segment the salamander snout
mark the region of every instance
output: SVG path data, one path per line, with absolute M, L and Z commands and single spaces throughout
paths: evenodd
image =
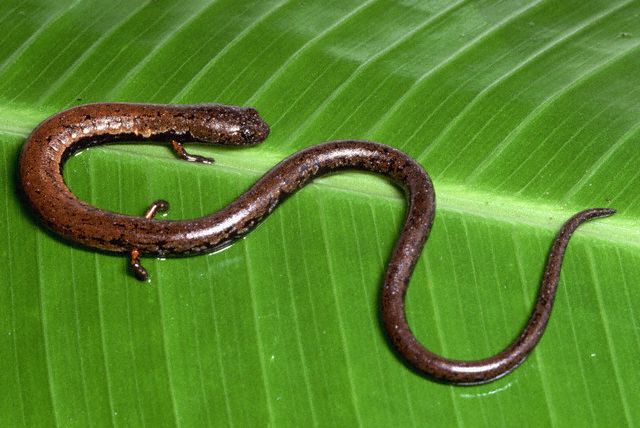
M 270 131 L 268 124 L 262 119 L 257 111 L 253 108 L 245 108 L 243 114 L 243 120 L 240 129 L 240 133 L 244 141 L 244 144 L 251 145 L 259 143 L 266 139 Z
M 188 125 L 190 135 L 199 141 L 225 145 L 254 145 L 263 141 L 269 134 L 269 126 L 261 117 L 256 109 L 216 104 L 202 104 L 189 107 L 189 111 L 192 115 Z

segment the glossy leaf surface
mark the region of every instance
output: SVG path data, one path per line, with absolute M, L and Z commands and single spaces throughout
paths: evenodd
M 640 424 L 640 268 L 639 257 L 640 173 L 640 1 L 282 1 L 96 1 L 7 0 L 0 3 L 0 187 L 4 196 L 0 213 L 0 416 L 5 426 L 456 426 L 617 426 Z M 423 164 L 434 180 L 439 205 L 433 231 L 413 278 L 407 298 L 409 324 L 427 347 L 450 358 L 473 359 L 497 353 L 516 336 L 531 311 L 551 240 L 563 221 L 581 209 L 598 206 L 617 208 L 618 215 L 583 226 L 569 245 L 556 304 L 547 332 L 530 358 L 512 374 L 486 386 L 456 387 L 436 383 L 413 372 L 391 350 L 379 323 L 378 296 L 385 265 L 402 221 L 404 205 L 401 193 L 380 178 L 355 172 L 322 179 L 293 196 L 248 237 L 216 255 L 145 262 L 152 275 L 151 284 L 140 284 L 126 272 L 126 259 L 71 245 L 46 232 L 22 203 L 16 173 L 19 150 L 31 130 L 46 117 L 72 105 L 101 101 L 184 103 L 216 102 L 257 107 L 273 129 L 263 146 L 238 150 L 199 146 L 194 151 L 217 158 L 215 166 L 194 165 L 175 159 L 166 147 L 121 145 L 95 148 L 73 157 L 64 169 L 71 190 L 98 207 L 140 216 L 152 199 L 165 198 L 173 205 L 166 219 L 195 218 L 225 206 L 279 160 L 302 148 L 331 139 L 372 139 L 400 148 Z

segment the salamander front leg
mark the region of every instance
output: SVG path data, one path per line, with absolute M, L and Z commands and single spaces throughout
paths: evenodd
M 140 251 L 137 249 L 133 249 L 130 254 L 130 267 L 134 275 L 138 280 L 143 281 L 147 281 L 148 277 L 148 273 L 146 269 L 141 265 L 140 258 Z M 169 207 L 169 203 L 164 200 L 156 200 L 151 204 L 147 210 L 144 215 L 145 218 L 150 219 L 154 217 L 158 212 L 164 212 L 168 211 Z
M 211 158 L 189 154 L 184 148 L 182 143 L 172 140 L 171 143 L 171 147 L 178 157 L 184 160 L 191 162 L 197 162 L 207 164 L 213 164 L 215 159 Z

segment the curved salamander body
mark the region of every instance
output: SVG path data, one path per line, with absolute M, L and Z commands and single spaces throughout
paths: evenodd
M 20 177 L 28 203 L 47 226 L 64 238 L 101 250 L 161 256 L 195 254 L 211 251 L 226 245 L 250 232 L 282 201 L 315 178 L 330 173 L 348 169 L 364 170 L 388 177 L 404 190 L 408 204 L 405 222 L 388 264 L 382 291 L 382 317 L 388 337 L 408 363 L 420 371 L 436 379 L 457 384 L 475 384 L 491 381 L 508 373 L 522 362 L 538 342 L 547 324 L 556 290 L 562 259 L 570 237 L 579 225 L 592 218 L 611 215 L 615 211 L 608 209 L 590 209 L 578 213 L 565 224 L 553 243 L 535 308 L 526 326 L 516 340 L 501 353 L 486 359 L 474 361 L 450 360 L 431 353 L 417 341 L 407 324 L 404 308 L 404 297 L 415 265 L 430 231 L 435 212 L 435 195 L 431 179 L 419 164 L 402 152 L 381 144 L 365 141 L 335 141 L 313 146 L 292 155 L 274 167 L 243 194 L 223 209 L 199 219 L 175 221 L 153 220 L 154 207 L 145 217 L 130 216 L 98 209 L 76 198 L 65 185 L 61 172 L 64 161 L 78 149 L 113 140 L 167 140 L 179 146 L 179 142 L 188 141 L 236 145 L 249 145 L 258 143 L 268 136 L 269 129 L 255 110 L 214 104 L 185 106 L 111 103 L 79 106 L 53 116 L 37 127 L 27 140 L 20 158 Z

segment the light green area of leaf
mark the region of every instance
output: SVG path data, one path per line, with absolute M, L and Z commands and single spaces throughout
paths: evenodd
M 640 1 L 284 1 L 197 0 L 193 1 L 6 0 L 0 3 L 0 188 L 4 197 L 0 209 L 0 415 L 3 426 L 488 426 L 616 426 L 640 424 L 640 231 L 640 172 Z M 289 199 L 252 234 L 219 254 L 179 259 L 145 261 L 153 282 L 143 286 L 125 272 L 126 259 L 74 246 L 47 233 L 21 203 L 16 173 L 18 153 L 30 130 L 50 114 L 80 103 L 112 100 L 181 103 L 214 102 L 256 106 L 272 127 L 272 134 L 261 147 L 236 150 L 198 146 L 196 152 L 217 157 L 215 167 L 182 163 L 164 147 L 123 145 L 90 149 L 69 160 L 64 174 L 73 192 L 99 207 L 139 215 L 152 200 L 163 197 L 173 204 L 167 219 L 196 217 L 223 207 L 279 160 L 303 147 L 337 138 L 373 139 L 400 148 L 416 158 L 432 174 L 439 208 L 432 234 L 414 275 L 407 298 L 409 322 L 420 340 L 433 351 L 454 358 L 480 358 L 498 352 L 517 334 L 531 310 L 551 239 L 564 220 L 580 209 L 602 205 L 619 209 L 618 215 L 582 226 L 568 248 L 556 305 L 547 331 L 530 358 L 511 375 L 485 386 L 459 387 L 438 384 L 411 371 L 392 351 L 379 325 L 378 295 L 385 264 L 404 216 L 401 194 L 384 180 L 357 172 L 319 180 Z

